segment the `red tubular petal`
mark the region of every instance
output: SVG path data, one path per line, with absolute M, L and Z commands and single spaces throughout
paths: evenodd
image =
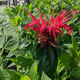
M 71 13 L 67 16 L 66 16 L 65 20 L 66 19 L 73 14 Z
M 41 30 L 39 34 L 39 36 L 46 31 L 42 30 Z
M 72 27 L 66 24 L 61 24 L 60 23 L 59 28 L 65 28 L 67 30 L 72 31 Z
M 56 17 L 54 21 L 58 23 L 60 23 L 63 19 L 66 13 L 66 12 L 65 8 L 63 11 L 62 9 Z M 53 21 L 52 25 L 54 23 Z
M 39 10 L 38 8 L 39 16 L 40 14 L 40 19 L 43 24 L 45 24 L 45 23 Z
M 64 28 L 69 31 L 73 30 L 72 29 L 72 27 L 68 25 L 64 24 Z
M 50 36 L 51 34 L 51 27 L 48 27 L 49 33 Z
M 32 22 L 28 24 L 24 27 L 24 31 L 25 30 L 29 27 L 30 27 L 36 23 L 33 21 Z
M 41 24 L 31 13 L 24 9 L 23 9 L 26 13 L 27 11 L 32 18 L 34 22 L 35 21 L 37 25 L 41 26 Z
M 46 28 L 47 25 L 43 19 L 41 14 L 39 10 L 38 8 L 38 10 L 40 17 L 40 21 L 44 24 L 42 25 L 41 26 L 41 31 Z M 46 22 L 47 22 L 47 21 L 46 20 Z
M 46 14 L 44 14 L 45 22 L 46 27 L 47 25 Z
M 55 31 L 57 31 L 55 29 L 51 27 L 52 34 L 54 37 L 55 41 L 58 41 L 56 39 L 56 35 Z
M 53 22 L 52 23 L 53 26 L 55 23 L 60 23 L 60 15 L 57 15 Z
M 66 10 L 64 9 L 60 11 L 58 15 L 65 14 L 66 12 Z
M 77 11 L 74 10 L 70 12 L 72 12 L 72 13 L 76 14 L 80 11 L 75 10 Z
M 55 9 L 56 8 L 54 8 L 51 15 L 49 22 L 49 27 L 51 23 L 54 19 L 53 18 L 53 13 Z
M 35 30 L 36 31 L 40 31 L 40 28 L 38 27 L 31 27 L 30 31 Z
M 42 25 L 41 27 L 41 31 L 44 31 L 42 30 L 46 29 L 46 25 Z
M 68 14 L 72 12 L 69 11 L 68 13 L 67 10 L 65 10 L 64 14 L 61 15 L 64 17 Z
M 62 39 L 64 37 L 64 33 L 59 29 L 58 28 L 59 32 L 61 32 L 63 36 L 62 35 Z
M 71 17 L 67 19 L 65 19 L 60 23 L 64 23 L 69 20 L 73 18 Z
M 70 37 L 71 35 L 69 31 L 68 30 L 67 32 Z
M 56 38 L 56 34 L 54 30 L 53 33 L 52 31 L 55 41 L 57 41 Z

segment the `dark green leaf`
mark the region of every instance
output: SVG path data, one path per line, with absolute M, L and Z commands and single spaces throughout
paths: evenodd
M 68 68 L 69 68 L 69 55 L 66 54 L 62 54 L 60 58 L 62 62 L 64 65 L 65 66 Z
M 53 47 L 49 45 L 43 48 L 40 48 L 40 43 L 37 47 L 36 51 L 37 50 L 36 56 L 37 54 L 37 59 L 40 60 L 38 67 L 38 69 L 40 76 L 42 75 L 42 71 L 43 71 L 52 78 L 54 78 L 54 76 L 57 66 L 57 60 L 58 58 L 56 48 Z
M 16 65 L 20 65 L 21 67 L 28 68 L 26 67 L 30 68 L 34 61 L 33 59 L 24 57 L 18 56 L 15 60 Z
M 80 67 L 75 67 L 77 68 L 73 68 L 72 72 L 71 70 L 71 75 L 75 77 L 76 78 L 80 78 Z
M 76 40 L 72 34 L 72 48 L 76 53 L 78 49 L 78 46 Z
M 70 64 L 69 64 L 71 68 L 73 68 L 77 66 L 77 53 L 75 52 L 76 51 L 71 48 L 70 51 L 70 55 L 69 53 L 70 61 L 69 59 Z
M 69 48 L 69 50 L 72 46 L 72 44 L 70 43 L 65 43 L 65 45 L 64 43 L 62 47 Z
M 62 61 L 58 59 L 57 71 L 58 76 L 61 71 L 62 73 L 62 69 L 63 71 L 65 67 L 63 63 L 60 62 Z

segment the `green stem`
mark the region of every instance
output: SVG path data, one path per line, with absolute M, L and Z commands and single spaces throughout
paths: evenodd
M 21 41 L 22 39 L 21 31 L 19 31 L 18 25 L 17 27 L 19 34 Z
M 22 41 L 22 36 L 20 32 L 19 33 L 20 38 Z
M 65 76 L 62 80 L 65 80 L 71 76 L 72 75 L 67 75 L 69 76 Z
M 66 75 L 66 70 L 64 74 L 61 78 L 63 80 L 65 80 L 71 76 L 72 75 Z
M 1 52 L 2 54 L 4 50 L 4 47 Z

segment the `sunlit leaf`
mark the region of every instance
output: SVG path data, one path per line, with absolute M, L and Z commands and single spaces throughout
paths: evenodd
M 73 69 L 71 73 L 71 75 L 75 77 L 76 78 L 80 78 L 80 67 L 77 67 Z
M 38 75 L 37 69 L 39 62 L 37 61 L 35 61 L 31 67 L 29 75 L 31 79 L 32 80 L 38 80 L 39 76 Z
M 78 46 L 76 40 L 72 34 L 72 49 L 77 52 L 78 48 Z
M 0 7 L 0 12 L 1 10 L 0 15 L 0 45 L 1 43 L 0 48 L 4 48 L 9 50 L 13 49 L 17 47 L 19 42 L 19 37 L 17 31 L 16 33 L 16 28 L 13 27 L 12 23 L 9 18 L 9 17 L 6 12 L 2 9 Z
M 21 76 L 20 80 L 32 80 L 26 75 L 22 75 L 24 76 Z
M 51 80 L 43 71 L 42 73 L 41 80 Z
M 14 79 L 19 80 L 20 80 L 20 78 L 21 74 L 17 72 L 5 69 L 1 70 L 0 71 L 0 77 L 4 80 L 16 80 Z

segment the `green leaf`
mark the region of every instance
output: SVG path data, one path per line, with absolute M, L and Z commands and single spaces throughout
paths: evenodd
M 11 57 L 11 56 L 15 55 L 16 57 L 28 54 L 28 52 L 27 51 L 23 49 L 24 50 L 18 50 L 14 51 L 16 50 L 10 52 L 9 56 L 8 54 L 7 57 Z
M 42 74 L 41 80 L 51 80 L 43 71 Z
M 3 59 L 4 58 L 0 57 L 0 69 L 3 69 Z
M 40 48 L 40 44 L 38 45 L 36 50 L 38 50 L 36 52 L 37 58 L 39 61 L 38 69 L 40 77 L 41 77 L 42 73 L 43 70 L 50 78 L 54 78 L 54 76 L 56 71 L 57 65 L 58 55 L 57 57 L 57 52 L 56 48 L 52 47 L 54 46 L 49 45 L 43 48 Z
M 3 47 L 5 44 L 5 38 L 6 40 L 5 36 L 1 36 L 3 37 L 0 37 L 0 48 L 4 48 Z
M 69 68 L 69 55 L 66 54 L 62 54 L 60 58 L 62 62 L 64 65 L 65 66 L 68 68 Z
M 19 44 L 18 48 L 21 49 L 25 46 L 26 40 L 26 38 L 24 38 L 20 41 L 22 42 L 19 42 Z
M 47 74 L 51 73 L 49 72 L 51 68 L 50 65 L 49 57 L 47 55 L 46 57 L 47 49 L 46 47 L 42 48 L 40 48 L 40 43 L 37 47 L 36 52 L 36 56 L 38 60 L 41 60 L 39 62 L 38 69 L 40 76 L 42 75 L 42 71 L 43 71 Z
M 40 76 L 42 73 L 43 70 L 45 73 L 49 75 L 51 68 L 49 58 L 48 60 L 46 56 L 43 56 L 40 60 L 39 64 L 38 69 Z
M 23 19 L 17 15 L 15 18 L 11 18 L 11 20 L 14 26 L 18 26 L 20 23 L 21 21 L 22 23 Z
M 32 80 L 26 75 L 22 75 L 24 76 L 21 76 L 20 80 Z
M 50 45 L 49 46 L 50 53 L 51 59 L 51 66 L 52 64 L 51 68 L 52 66 L 51 71 L 49 75 L 51 79 L 54 79 L 55 77 L 57 67 L 58 59 L 58 49 L 57 48 Z
M 77 60 L 80 60 L 80 49 L 78 53 L 77 51 Z
M 7 68 L 9 69 L 14 66 L 15 66 L 15 63 L 12 63 L 8 65 Z
M 76 67 L 75 69 L 74 67 L 70 74 L 76 78 L 80 78 L 80 67 Z
M 70 59 L 69 60 L 70 64 L 69 64 L 71 68 L 73 68 L 77 67 L 77 53 L 75 52 L 76 51 L 71 48 L 70 50 L 70 54 L 69 55 Z
M 17 36 L 11 36 L 13 37 L 8 36 L 7 40 L 4 46 L 4 49 L 11 50 L 17 47 L 18 47 L 19 39 L 19 37 Z
M 76 24 L 76 26 L 80 26 L 80 22 L 79 20 Z
M 58 59 L 57 71 L 57 75 L 59 75 L 59 74 L 63 69 L 64 71 L 65 65 L 64 67 L 63 62 L 62 64 L 60 59 Z
M 28 68 L 26 67 L 30 68 L 34 62 L 34 60 L 33 59 L 20 56 L 18 56 L 15 60 L 16 65 L 20 65 L 21 67 Z M 25 63 L 27 64 L 24 64 Z
M 5 59 L 2 57 L 0 57 L 0 69 L 5 69 L 7 65 L 8 61 L 5 57 Z
M 72 48 L 76 53 L 78 49 L 78 46 L 76 40 L 72 34 Z
M 72 44 L 70 43 L 66 43 L 62 45 L 62 47 L 69 48 L 69 49 L 72 48 Z
M 0 6 L 0 48 L 4 48 L 9 50 L 13 49 L 17 47 L 19 42 L 19 37 L 17 31 L 16 33 L 16 29 L 17 28 L 13 27 L 12 23 L 9 18 L 9 17 L 3 9 L 2 10 Z
M 39 62 L 40 61 L 35 61 L 31 67 L 29 75 L 31 79 L 32 80 L 38 80 L 39 76 L 38 75 L 37 69 Z
M 0 70 L 0 77 L 4 80 L 16 80 L 14 79 L 19 80 L 20 80 L 20 78 L 21 74 L 17 72 L 5 69 L 1 69 L 3 70 Z
M 72 19 L 68 22 L 68 26 L 69 25 L 75 22 L 78 18 L 74 18 L 76 19 Z

